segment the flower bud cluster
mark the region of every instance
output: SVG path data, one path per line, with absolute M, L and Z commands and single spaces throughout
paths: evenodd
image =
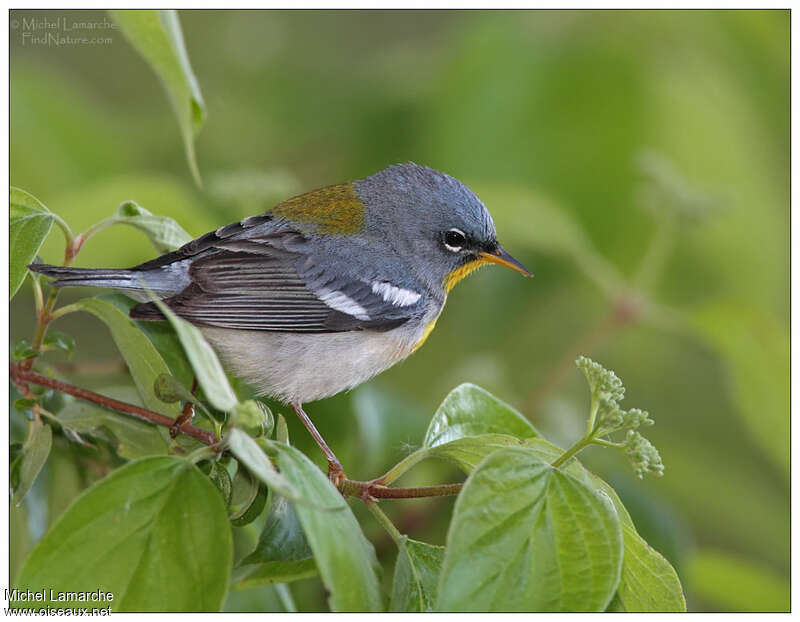
M 592 395 L 592 408 L 595 414 L 594 424 L 590 431 L 592 439 L 599 439 L 615 432 L 628 431 L 624 441 L 616 444 L 624 451 L 630 460 L 636 473 L 640 477 L 649 472 L 661 476 L 664 469 L 659 453 L 653 445 L 637 431 L 641 427 L 655 424 L 647 412 L 637 408 L 625 410 L 620 407 L 618 402 L 624 398 L 625 390 L 621 380 L 610 370 L 582 355 L 576 361 L 576 365 L 584 374 L 589 384 Z
M 662 476 L 664 471 L 664 467 L 659 453 L 649 440 L 644 437 L 636 431 L 630 430 L 627 434 L 623 448 L 623 450 L 629 459 L 636 474 L 641 479 L 646 473 L 652 473 L 657 476 Z

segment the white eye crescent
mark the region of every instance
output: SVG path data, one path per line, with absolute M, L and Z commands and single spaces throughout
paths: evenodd
M 450 252 L 458 252 L 463 248 L 466 243 L 466 237 L 463 231 L 456 228 L 452 228 L 446 232 L 444 236 L 444 245 Z

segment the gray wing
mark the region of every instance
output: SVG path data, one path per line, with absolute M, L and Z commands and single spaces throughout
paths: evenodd
M 422 288 L 400 288 L 372 276 L 348 274 L 348 270 L 330 257 L 313 250 L 315 245 L 284 221 L 264 215 L 245 220 L 200 237 L 178 250 L 136 267 L 136 272 L 175 271 L 184 287 L 180 293 L 163 300 L 176 314 L 195 324 L 241 329 L 289 332 L 336 332 L 365 329 L 389 330 L 422 313 Z M 154 302 L 138 304 L 130 312 L 134 319 L 164 319 Z

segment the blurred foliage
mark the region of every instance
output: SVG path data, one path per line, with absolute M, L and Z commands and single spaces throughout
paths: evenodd
M 646 404 L 660 423 L 649 433 L 667 465 L 666 476 L 644 488 L 615 453 L 589 449 L 582 460 L 617 488 L 643 536 L 676 565 L 693 610 L 786 610 L 789 566 L 788 400 L 789 244 L 789 11 L 263 11 L 187 11 L 180 14 L 184 40 L 207 107 L 207 120 L 194 145 L 206 190 L 196 188 L 186 165 L 181 136 L 161 85 L 118 30 L 109 45 L 52 47 L 24 43 L 22 28 L 11 32 L 11 184 L 28 190 L 78 231 L 112 214 L 128 199 L 157 214 L 172 217 L 193 236 L 264 209 L 297 192 L 370 174 L 394 162 L 413 160 L 451 173 L 473 187 L 490 208 L 503 244 L 537 274 L 532 282 L 498 270 L 483 270 L 455 289 L 431 339 L 414 357 L 352 393 L 310 405 L 309 412 L 353 478 L 372 478 L 408 452 L 410 442 L 423 437 L 430 414 L 455 384 L 474 381 L 525 413 L 543 434 L 565 445 L 580 436 L 588 400 L 580 376 L 560 371 L 579 351 L 601 360 L 627 380 L 629 403 Z M 59 322 L 78 342 L 73 361 L 55 352 L 50 359 L 69 368 L 72 380 L 87 387 L 123 383 L 117 354 L 98 323 L 82 315 Z M 47 493 L 56 468 L 49 464 L 20 507 L 12 510 L 12 570 L 66 502 Z M 128 266 L 154 256 L 146 237 L 131 227 L 114 227 L 86 244 L 75 265 Z M 416 539 L 442 545 L 452 506 L 446 499 L 385 508 L 398 527 Z M 311 611 L 324 607 L 325 597 L 318 579 L 292 583 L 292 596 L 269 586 L 233 593 L 242 607 Z M 84 487 L 102 475 L 89 449 L 54 442 L 54 456 L 80 466 L 66 490 Z M 29 279 L 11 305 L 11 342 L 31 336 L 33 304 Z M 71 22 L 101 21 L 104 13 L 89 11 L 14 11 L 14 20 L 64 17 Z M 634 321 L 617 322 L 621 299 L 631 301 L 627 283 L 643 286 L 646 305 Z M 454 477 L 452 466 L 430 462 L 407 477 L 409 485 Z M 386 569 L 395 562 L 392 544 L 365 518 L 362 523 Z M 294 444 L 323 464 L 293 416 L 288 421 Z M 45 261 L 61 262 L 64 242 L 52 234 L 39 252 Z

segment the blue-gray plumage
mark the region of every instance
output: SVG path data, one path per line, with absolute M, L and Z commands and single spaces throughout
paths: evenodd
M 33 265 L 31 269 L 55 278 L 54 286 L 95 286 L 116 288 L 144 302 L 132 308 L 131 317 L 141 320 L 164 320 L 156 306 L 146 298 L 145 287 L 156 293 L 178 315 L 199 326 L 231 370 L 265 393 L 295 405 L 329 396 L 359 384 L 408 356 L 424 341 L 440 313 L 450 287 L 469 272 L 491 261 L 530 274 L 498 245 L 492 217 L 477 196 L 457 179 L 429 168 L 410 164 L 395 165 L 354 183 L 328 187 L 285 201 L 266 214 L 251 217 L 199 237 L 177 250 L 129 269 L 86 269 Z

